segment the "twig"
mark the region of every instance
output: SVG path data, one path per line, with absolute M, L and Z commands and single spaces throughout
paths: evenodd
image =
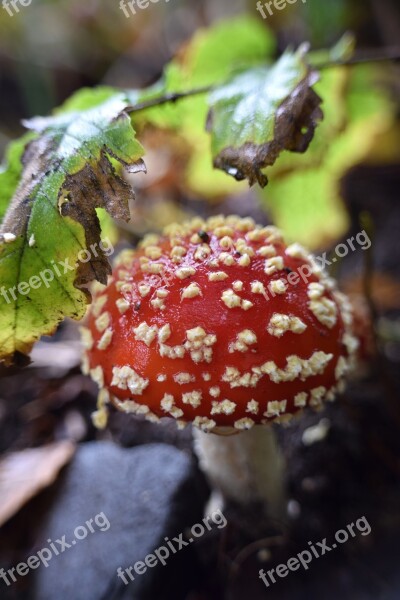
M 184 98 L 207 93 L 216 89 L 212 86 L 206 86 L 208 87 L 197 88 L 186 92 L 170 93 L 137 104 L 133 106 L 128 106 L 125 110 L 125 112 L 129 113 L 141 111 L 147 109 L 165 104 L 170 102 L 174 103 L 179 100 Z
M 339 66 L 351 66 L 361 64 L 388 61 L 400 61 L 400 48 L 386 48 L 369 55 L 366 53 L 364 55 L 359 54 L 346 60 L 328 61 L 318 64 L 318 63 L 312 66 L 317 69 L 322 69 Z
M 311 65 L 316 69 L 322 69 L 331 68 L 339 66 L 351 66 L 361 64 L 388 61 L 400 61 L 400 48 L 390 48 L 378 51 L 373 55 L 355 56 L 347 60 L 328 61 Z M 158 106 L 170 103 L 174 103 L 182 99 L 189 97 L 208 93 L 215 90 L 218 86 L 207 86 L 182 92 L 170 93 L 148 100 L 126 108 L 125 112 L 130 113 L 137 112 Z

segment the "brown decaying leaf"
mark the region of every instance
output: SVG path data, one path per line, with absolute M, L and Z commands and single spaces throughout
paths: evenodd
M 63 217 L 70 217 L 81 224 L 84 228 L 86 245 L 88 249 L 95 246 L 97 256 L 91 252 L 91 260 L 86 263 L 80 262 L 75 283 L 76 287 L 82 287 L 94 279 L 105 285 L 107 281 L 107 276 L 111 274 L 111 267 L 107 257 L 98 245 L 98 241 L 101 237 L 101 229 L 99 220 L 96 213 L 95 208 L 104 208 L 113 218 L 128 222 L 130 218 L 129 204 L 135 197 L 132 187 L 116 174 L 114 168 L 103 150 L 95 169 L 89 163 L 77 174 L 67 176 L 62 194 L 66 199 L 61 202 L 59 197 L 60 212 Z M 142 170 L 138 164 L 136 172 L 140 170 L 145 171 L 144 162 L 140 161 L 143 166 Z
M 252 142 L 247 142 L 239 148 L 229 147 L 222 150 L 213 162 L 214 167 L 223 170 L 232 175 L 239 181 L 247 179 L 251 187 L 257 182 L 263 188 L 268 184 L 268 178 L 262 171 L 265 167 L 273 165 L 282 151 L 287 150 L 292 152 L 303 153 L 308 149 L 319 121 L 323 118 L 323 113 L 320 107 L 322 100 L 311 87 L 316 83 L 318 76 L 315 71 L 310 70 L 307 75 L 282 104 L 276 114 L 274 133 L 274 139 L 264 144 L 259 145 Z M 213 112 L 211 108 L 207 120 L 207 130 L 212 131 Z
M 36 495 L 55 481 L 62 467 L 69 463 L 75 451 L 75 445 L 69 441 L 61 441 L 43 447 L 25 450 L 8 455 L 0 463 L 0 527 L 13 516 Z

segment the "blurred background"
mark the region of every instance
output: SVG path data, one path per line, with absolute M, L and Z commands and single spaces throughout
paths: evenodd
M 0 579 L 0 598 L 37 600 L 133 598 L 139 600 L 234 600 L 266 598 L 303 599 L 395 600 L 400 598 L 400 511 L 400 382 L 399 377 L 400 355 L 400 66 L 398 61 L 324 70 L 316 89 L 323 99 L 325 118 L 306 156 L 286 155 L 271 170 L 271 180 L 266 189 L 252 188 L 212 169 L 208 135 L 183 112 L 182 127 L 155 129 L 153 123 L 137 122 L 149 175 L 128 177 L 136 192 L 131 224 L 113 224 L 104 216 L 104 226 L 118 248 L 136 243 L 146 232 L 196 214 L 236 213 L 253 216 L 258 223 L 277 223 L 289 239 L 302 242 L 316 252 L 330 251 L 337 243 L 365 228 L 373 241 L 371 253 L 356 252 L 340 262 L 334 274 L 360 309 L 361 328 L 368 324 L 363 371 L 337 404 L 326 409 L 331 431 L 315 453 L 302 444 L 302 433 L 322 418 L 312 414 L 279 435 L 289 466 L 288 481 L 293 522 L 289 531 L 261 539 L 253 520 L 231 511 L 228 529 L 211 533 L 169 565 L 127 590 L 107 568 L 111 555 L 130 565 L 144 557 L 166 535 L 174 535 L 201 519 L 209 490 L 193 459 L 190 429 L 179 433 L 172 422 L 159 426 L 113 413 L 108 430 L 97 433 L 90 420 L 98 392 L 95 384 L 81 374 L 78 324 L 64 321 L 54 338 L 41 341 L 34 349 L 32 365 L 24 369 L 0 367 L 0 568 L 7 569 L 77 525 L 100 510 L 131 515 L 109 538 L 102 532 L 64 557 L 7 587 Z M 11 15 L 0 5 L 0 159 L 10 141 L 23 133 L 22 119 L 49 113 L 80 88 L 103 84 L 123 88 L 140 88 L 156 82 L 173 56 L 184 65 L 188 41 L 204 29 L 228 19 L 226 27 L 242 27 L 241 23 L 255 20 L 266 33 L 270 55 L 277 57 L 286 48 L 308 40 L 315 51 L 332 47 L 349 30 L 355 35 L 357 56 L 381 56 L 383 52 L 400 53 L 400 0 L 300 0 L 263 21 L 253 0 L 162 0 L 126 18 L 117 0 L 34 0 Z M 312 539 L 320 540 L 364 513 L 368 515 L 374 534 L 319 562 L 314 571 L 282 580 L 278 589 L 267 590 L 258 579 L 258 569 L 276 565 Z M 167 482 L 159 489 L 166 463 L 174 466 Z M 149 446 L 160 444 L 155 455 Z

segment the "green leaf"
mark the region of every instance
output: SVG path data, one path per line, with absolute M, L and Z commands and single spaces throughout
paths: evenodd
M 273 66 L 250 69 L 235 77 L 232 81 L 213 92 L 210 97 L 210 110 L 208 120 L 208 128 L 211 133 L 213 164 L 239 180 L 247 179 L 252 186 L 256 181 L 263 187 L 267 184 L 267 179 L 262 169 L 274 163 L 281 152 L 286 149 L 295 152 L 305 152 L 312 140 L 317 123 L 323 117 L 319 107 L 321 100 L 311 87 L 316 83 L 318 76 L 308 65 L 305 59 L 307 47 L 303 46 L 296 52 L 287 51 Z
M 123 93 L 115 93 L 111 96 L 94 91 L 94 108 L 90 108 L 90 93 L 86 91 L 86 98 L 82 95 L 70 102 L 66 112 L 47 118 L 36 118 L 26 124 L 36 132 L 36 137 L 28 146 L 24 156 L 24 166 L 19 184 L 15 190 L 16 177 L 12 179 L 11 165 L 16 168 L 22 152 L 22 142 L 12 146 L 7 178 L 10 187 L 2 196 L 4 204 L 7 194 L 15 192 L 1 227 L 0 240 L 0 359 L 9 360 L 17 352 L 27 354 L 35 340 L 44 334 L 52 333 L 61 319 L 67 316 L 77 319 L 83 318 L 90 297 L 86 289 L 87 284 L 95 279 L 105 284 L 111 270 L 107 257 L 112 249 L 107 240 L 102 240 L 96 208 L 102 208 L 115 218 L 129 220 L 128 202 L 132 199 L 133 193 L 130 186 L 117 175 L 111 161 L 117 161 L 132 173 L 143 169 L 143 148 L 136 139 L 129 115 L 125 111 L 128 101 Z

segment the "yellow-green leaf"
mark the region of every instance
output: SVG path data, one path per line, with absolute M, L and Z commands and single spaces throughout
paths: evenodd
M 0 359 L 10 360 L 16 352 L 27 354 L 35 340 L 44 334 L 52 333 L 60 321 L 67 316 L 78 319 L 84 316 L 89 298 L 86 286 L 93 278 L 105 284 L 111 270 L 108 260 L 112 247 L 110 241 L 102 239 L 96 208 L 103 208 L 115 218 L 128 220 L 129 216 L 128 203 L 133 194 L 131 187 L 122 180 L 115 171 L 111 159 L 118 161 L 131 171 L 143 170 L 143 149 L 136 139 L 129 115 L 125 111 L 127 100 L 124 94 L 116 93 L 111 97 L 85 110 L 74 109 L 52 117 L 34 119 L 26 124 L 37 133 L 24 152 L 22 175 L 0 229 Z M 11 164 L 16 167 L 13 155 Z M 11 185 L 9 191 L 15 191 Z

